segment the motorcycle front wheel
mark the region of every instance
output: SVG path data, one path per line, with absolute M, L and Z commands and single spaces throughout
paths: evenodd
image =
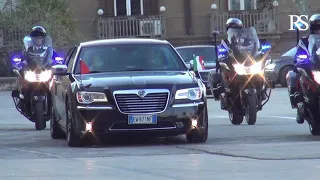
M 46 128 L 46 121 L 44 120 L 44 116 L 43 111 L 44 113 L 43 101 L 38 101 L 40 102 L 35 102 L 35 112 L 34 110 L 35 116 L 35 126 L 36 130 L 42 130 Z
M 228 114 L 229 112 L 229 118 L 230 122 L 234 125 L 238 125 L 242 124 L 243 120 L 243 116 L 238 114 L 232 113 L 234 112 L 229 111 Z
M 249 95 L 245 98 L 247 98 L 246 110 L 245 114 L 246 120 L 248 125 L 254 125 L 256 123 L 257 115 L 257 101 L 256 96 L 252 95 Z

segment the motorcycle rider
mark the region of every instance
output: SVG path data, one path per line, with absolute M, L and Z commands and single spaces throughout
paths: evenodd
M 309 41 L 309 36 L 313 34 L 318 35 L 320 35 L 320 14 L 315 14 L 310 17 L 309 21 L 310 35 L 300 38 L 299 42 L 298 42 L 296 54 L 294 62 L 295 63 L 293 71 L 289 72 L 290 73 L 291 73 L 290 79 L 290 83 L 289 87 L 290 87 L 289 91 L 291 103 L 292 103 L 293 107 L 297 107 L 297 114 L 296 119 L 297 123 L 301 124 L 304 123 L 303 113 L 304 113 L 303 103 L 301 103 L 303 100 L 299 91 L 299 87 L 297 87 L 299 80 L 299 74 L 297 70 L 297 67 L 302 67 L 302 66 L 306 67 L 305 62 L 301 61 L 297 58 L 299 52 L 304 51 L 306 51 L 304 49 L 305 47 L 308 51 Z
M 29 35 L 29 38 L 30 36 L 32 42 L 30 43 L 34 46 L 29 46 L 28 48 L 24 50 L 23 54 L 23 58 L 22 65 L 19 69 L 19 71 L 21 75 L 21 77 L 19 77 L 19 86 L 20 94 L 24 97 L 19 101 L 18 106 L 21 109 L 23 109 L 25 103 L 23 102 L 29 100 L 28 97 L 29 94 L 28 89 L 25 85 L 24 73 L 24 69 L 29 66 L 28 65 L 28 61 L 29 57 L 33 54 L 40 53 L 49 48 L 45 46 L 45 39 L 47 35 L 46 31 L 43 27 L 39 26 L 34 26 L 31 31 Z M 50 58 L 50 52 L 49 54 L 48 58 L 49 56 Z M 52 53 L 51 56 L 52 58 Z
M 216 65 L 216 73 L 215 73 L 212 86 L 213 86 L 213 95 L 216 100 L 219 100 L 220 98 L 220 91 L 218 85 L 221 81 L 220 64 L 218 62 L 226 60 L 226 59 L 222 57 L 218 57 L 218 58 Z M 236 18 L 229 18 L 226 23 L 226 30 L 228 31 L 229 28 L 237 28 L 241 29 L 243 28 L 243 24 L 241 20 Z M 223 42 L 229 47 L 230 45 L 228 39 L 224 39 Z

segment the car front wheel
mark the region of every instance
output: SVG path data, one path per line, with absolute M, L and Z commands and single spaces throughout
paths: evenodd
M 67 103 L 66 108 L 67 117 L 66 115 L 67 121 L 67 143 L 69 147 L 81 147 L 83 146 L 81 138 L 81 136 L 75 134 L 77 133 L 74 132 L 73 121 L 73 117 L 71 111 L 71 109 L 69 103 Z
M 187 141 L 190 143 L 203 143 L 207 141 L 208 135 L 208 116 L 207 109 L 206 107 L 203 116 L 203 122 L 204 122 L 202 126 L 203 126 L 201 131 L 200 131 L 197 129 L 196 128 L 191 130 L 191 131 L 186 134 Z
M 66 137 L 65 133 L 61 130 L 59 123 L 57 121 L 53 105 L 51 109 L 52 113 L 51 111 L 50 127 L 50 132 L 52 139 L 62 139 L 66 138 Z

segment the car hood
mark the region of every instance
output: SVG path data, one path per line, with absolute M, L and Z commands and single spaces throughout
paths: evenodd
M 204 63 L 204 68 L 207 69 L 215 69 L 216 67 L 216 63 Z M 186 62 L 184 63 L 186 64 L 189 69 L 190 67 L 190 63 Z
M 147 88 L 170 89 L 177 85 L 189 86 L 193 86 L 197 83 L 197 79 L 189 72 L 186 71 L 182 72 L 150 72 L 145 71 L 141 72 L 114 72 L 90 74 L 82 75 L 80 79 L 80 75 L 74 75 L 79 82 L 82 78 L 82 83 L 85 87 L 94 88 L 98 88 L 109 89 L 113 91 L 116 90 L 121 90 L 143 88 Z

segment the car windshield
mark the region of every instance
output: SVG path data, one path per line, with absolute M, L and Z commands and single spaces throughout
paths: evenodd
M 186 71 L 187 68 L 181 59 L 171 46 L 162 44 L 158 45 L 142 44 L 120 44 L 118 45 L 109 45 L 86 47 L 82 48 L 78 57 L 78 62 L 76 66 L 76 74 L 80 74 L 80 67 L 79 62 L 80 58 L 89 69 L 91 73 L 98 72 L 108 72 L 131 71 Z
M 297 50 L 295 46 L 294 48 L 291 49 L 282 55 L 282 57 L 294 57 L 296 53 Z
M 185 62 L 188 63 L 195 58 L 193 57 L 195 56 L 202 56 L 205 63 L 215 63 L 216 61 L 215 48 L 213 47 L 188 47 L 184 48 L 178 48 L 176 49 Z

